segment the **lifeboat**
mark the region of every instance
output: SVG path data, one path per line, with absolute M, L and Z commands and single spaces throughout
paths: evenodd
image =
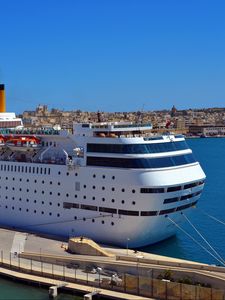
M 40 149 L 41 146 L 40 141 L 38 138 L 30 136 L 16 136 L 18 137 L 13 137 L 7 140 L 5 144 L 7 147 L 14 151 L 34 151 Z
M 5 145 L 5 138 L 2 136 L 0 136 L 0 149 L 2 149 Z

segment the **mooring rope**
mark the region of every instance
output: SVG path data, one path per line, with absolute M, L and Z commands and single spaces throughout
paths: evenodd
M 223 264 L 225 265 L 225 261 L 221 256 L 212 246 L 204 237 L 199 231 L 188 218 L 184 213 L 181 213 L 183 216 L 188 222 L 197 233 L 204 241 L 208 246 L 217 256 L 222 262 L 223 260 Z
M 49 222 L 43 223 L 30 224 L 28 225 L 20 226 L 20 228 L 34 227 L 39 226 L 37 227 L 41 226 L 50 225 L 66 223 L 82 221 L 83 219 L 88 220 L 102 218 L 108 217 L 112 217 L 112 214 L 104 214 L 106 215 L 102 215 L 91 217 L 79 218 L 70 220 L 56 221 Z
M 209 214 L 203 210 L 199 208 L 197 209 L 199 210 L 204 214 L 208 216 L 210 218 L 214 220 L 223 225 L 225 225 L 225 222 L 220 220 L 217 218 Z
M 186 231 L 181 227 L 167 215 L 166 217 L 177 227 L 191 239 L 197 244 L 205 251 L 221 264 L 224 266 L 225 266 L 224 262 L 219 259 L 213 254 L 205 247 L 202 245 L 194 238 Z

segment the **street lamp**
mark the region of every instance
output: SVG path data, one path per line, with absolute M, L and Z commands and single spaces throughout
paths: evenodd
M 128 246 L 130 239 L 131 238 L 127 238 L 127 257 L 128 255 Z

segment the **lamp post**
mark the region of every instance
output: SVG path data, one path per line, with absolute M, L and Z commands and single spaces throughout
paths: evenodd
M 131 238 L 127 238 L 127 257 L 128 255 L 128 247 L 130 239 Z

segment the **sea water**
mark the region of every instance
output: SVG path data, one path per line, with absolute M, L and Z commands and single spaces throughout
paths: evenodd
M 204 189 L 196 208 L 193 208 L 188 218 L 194 226 L 213 248 L 225 259 L 225 226 L 219 223 L 205 215 L 206 213 L 224 222 L 225 225 L 225 138 L 202 138 L 200 139 L 189 139 L 187 142 L 193 151 L 194 155 L 201 165 L 207 177 Z M 142 248 L 143 251 L 174 257 L 193 260 L 213 264 L 221 264 L 217 260 L 204 250 L 194 241 L 180 230 L 178 228 L 177 235 L 165 241 L 148 247 Z M 206 247 L 214 256 L 214 253 L 200 237 L 186 220 L 181 227 L 184 229 L 203 246 Z
M 48 288 L 40 288 L 29 285 L 22 284 L 12 280 L 8 280 L 1 278 L 0 279 L 0 300 L 49 300 L 48 292 Z M 60 292 L 57 297 L 57 300 L 80 300 L 84 297 L 80 297 L 63 293 Z

